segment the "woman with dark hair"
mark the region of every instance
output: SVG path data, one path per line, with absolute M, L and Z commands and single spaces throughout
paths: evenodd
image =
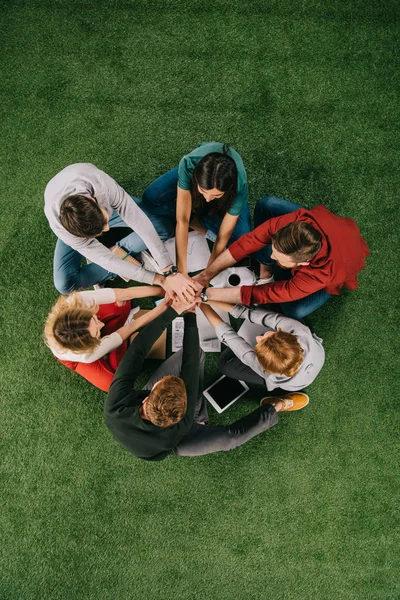
M 231 243 L 242 235 L 251 231 L 247 178 L 245 169 L 241 157 L 233 148 L 218 142 L 202 143 L 190 153 L 181 159 L 179 166 L 158 178 L 144 192 L 143 203 L 151 213 L 176 220 L 176 244 L 177 266 L 179 271 L 187 276 L 187 266 L 186 259 L 189 227 L 198 231 L 215 242 L 209 264 Z

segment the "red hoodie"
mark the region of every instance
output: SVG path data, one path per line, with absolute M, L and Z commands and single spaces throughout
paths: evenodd
M 246 256 L 261 249 L 272 242 L 272 235 L 290 222 L 297 221 L 304 221 L 311 225 L 322 234 L 322 245 L 320 250 L 308 265 L 292 268 L 292 279 L 285 281 L 279 281 L 259 286 L 241 286 L 241 302 L 246 305 L 254 303 L 261 304 L 294 301 L 323 289 L 329 294 L 338 295 L 343 285 L 352 291 L 358 287 L 357 273 L 365 267 L 365 260 L 370 252 L 366 243 L 360 234 L 359 228 L 353 219 L 336 216 L 322 205 L 318 205 L 310 210 L 302 209 L 275 218 L 271 218 L 251 232 L 242 236 L 228 248 L 235 260 L 239 261 Z

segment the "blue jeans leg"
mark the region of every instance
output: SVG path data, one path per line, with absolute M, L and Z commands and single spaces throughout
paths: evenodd
M 151 210 L 146 206 L 142 200 L 132 197 L 132 199 L 148 217 L 152 223 L 158 235 L 163 242 L 174 236 L 174 225 L 171 220 L 163 216 L 157 214 L 153 214 Z M 119 241 L 117 245 L 122 247 L 129 252 L 134 255 L 146 249 L 147 247 L 145 243 L 137 232 L 135 231 Z M 114 225 L 114 214 L 113 214 L 112 219 L 110 219 L 110 227 L 117 226 L 127 226 L 118 214 L 117 217 L 115 221 L 119 225 Z M 113 219 L 113 224 L 111 224 L 111 220 Z
M 254 212 L 254 221 L 255 227 L 257 227 L 269 219 L 275 217 L 290 213 L 295 211 L 302 207 L 292 202 L 286 201 L 286 200 L 271 196 L 266 196 L 257 202 Z M 259 263 L 267 265 L 274 265 L 275 263 L 271 258 L 272 249 L 270 243 L 264 248 L 257 252 L 256 256 Z
M 78 252 L 65 244 L 62 240 L 58 239 L 56 245 L 54 256 L 54 264 L 53 268 L 54 278 L 54 284 L 59 293 L 66 294 L 78 289 L 85 289 L 92 286 L 97 283 L 105 281 L 116 275 L 104 269 L 100 266 L 94 263 L 87 265 L 81 265 L 84 257 Z M 174 233 L 174 229 L 171 221 L 165 218 L 153 215 L 142 206 L 139 199 L 133 197 L 132 201 L 136 202 L 153 223 L 157 233 L 163 241 L 172 237 Z M 133 254 L 136 254 L 147 248 L 146 245 L 136 232 L 133 232 L 118 242 L 117 244 Z M 114 210 L 109 222 L 110 229 L 120 227 L 126 228 L 129 227 L 123 220 L 117 212 Z
M 112 278 L 114 274 L 93 263 L 81 266 L 84 257 L 78 252 L 65 244 L 62 240 L 58 239 L 56 245 L 54 254 L 53 271 L 54 285 L 60 294 L 67 294 L 79 289 L 85 289 L 105 280 Z
M 282 311 L 286 316 L 299 320 L 310 314 L 322 306 L 331 296 L 324 290 L 320 290 L 296 301 L 280 303 L 280 307 Z
M 246 202 L 239 216 L 238 220 L 232 233 L 231 237 L 228 242 L 228 246 L 232 243 L 238 239 L 243 235 L 250 232 L 251 230 L 250 210 L 248 202 Z M 219 231 L 220 226 L 222 222 L 222 217 L 219 217 L 211 215 L 205 215 L 200 217 L 200 221 L 203 227 L 207 228 L 217 235 Z
M 146 188 L 143 194 L 143 205 L 150 211 L 152 215 L 156 215 L 172 219 L 173 223 L 176 224 L 176 205 L 178 174 L 178 167 L 176 167 L 159 177 Z
M 286 316 L 299 320 L 312 313 L 325 303 L 331 296 L 324 290 L 320 290 L 296 301 L 280 303 L 280 308 Z M 290 280 L 292 276 L 290 269 L 283 269 L 275 263 L 274 270 L 274 281 Z M 272 261 L 273 264 L 276 261 Z

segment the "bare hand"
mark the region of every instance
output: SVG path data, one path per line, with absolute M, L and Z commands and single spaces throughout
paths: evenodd
M 188 313 L 196 313 L 196 308 L 201 305 L 201 300 L 198 296 L 197 298 L 196 296 L 194 305 L 190 308 L 186 310 L 185 309 L 185 314 Z
M 164 301 L 170 305 L 171 305 L 173 298 L 173 296 L 168 292 L 164 291 Z
M 186 303 L 193 302 L 197 291 L 197 289 L 194 283 L 191 278 L 187 277 L 180 273 L 175 274 L 177 275 L 172 275 L 166 278 L 165 279 L 163 285 L 164 289 L 167 293 L 173 297 L 177 296 L 181 302 Z
M 202 284 L 198 279 L 195 279 L 199 276 L 194 276 L 192 279 L 192 281 L 196 288 L 197 294 L 198 295 L 199 295 L 204 287 L 207 287 L 203 285 Z
M 206 274 L 205 276 L 205 271 L 204 271 L 193 277 L 193 280 L 196 284 L 198 291 L 201 292 L 201 291 L 204 287 L 208 287 L 209 283 L 209 279 L 208 278 Z
M 195 312 L 195 309 L 200 300 L 196 298 L 194 301 L 186 302 L 184 302 L 180 301 L 177 297 L 175 297 L 172 303 L 172 308 L 179 314 L 181 314 L 185 312 Z

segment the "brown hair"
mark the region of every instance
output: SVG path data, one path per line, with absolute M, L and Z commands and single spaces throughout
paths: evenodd
M 87 238 L 95 237 L 101 234 L 106 223 L 104 215 L 96 201 L 86 196 L 80 195 L 74 195 L 65 198 L 60 207 L 60 223 L 68 232 L 78 237 Z
M 183 417 L 187 408 L 187 398 L 186 389 L 183 380 L 176 376 L 167 376 L 162 379 L 150 393 L 147 399 L 145 408 L 146 418 L 156 425 L 163 428 L 171 426 L 179 422 Z
M 209 214 L 222 217 L 228 212 L 237 193 L 238 173 L 235 161 L 229 154 L 229 146 L 225 143 L 222 148 L 222 152 L 214 152 L 204 155 L 194 168 L 192 176 L 191 189 L 193 210 L 201 213 L 206 207 Z M 217 189 L 225 194 L 222 197 L 214 200 L 208 204 L 198 189 L 198 185 L 205 190 Z
M 83 302 L 75 292 L 68 296 L 61 296 L 56 302 L 47 318 L 45 325 L 44 334 L 46 344 L 50 347 L 61 352 L 67 350 L 79 353 L 84 353 L 92 350 L 100 344 L 100 340 L 92 336 L 88 329 L 92 317 L 97 313 L 98 307 L 96 304 L 90 307 L 85 306 Z
M 303 350 L 294 334 L 279 330 L 272 335 L 259 341 L 256 345 L 254 349 L 260 364 L 267 373 L 285 375 L 290 378 L 297 373 L 300 366 L 303 361 Z
M 312 226 L 305 222 L 301 221 L 290 223 L 276 232 L 272 237 L 272 241 L 275 249 L 280 252 L 288 256 L 295 262 L 306 262 L 311 259 L 317 254 L 321 247 L 322 237 L 320 233 Z

